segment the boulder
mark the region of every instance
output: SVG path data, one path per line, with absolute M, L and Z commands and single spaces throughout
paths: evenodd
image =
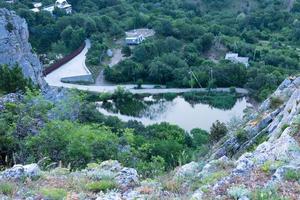
M 123 190 L 128 190 L 126 189 L 132 188 L 139 185 L 139 179 L 138 174 L 136 170 L 132 168 L 128 168 L 124 167 L 117 175 L 115 179 L 117 184 L 118 184 L 119 188 Z
M 113 191 L 106 193 L 101 192 L 96 199 L 97 200 L 122 200 L 122 195 L 120 193 Z
M 104 170 L 108 170 L 114 172 L 119 172 L 122 168 L 121 164 L 118 161 L 114 160 L 107 160 L 109 161 L 105 161 L 100 164 L 99 168 L 103 169 Z
M 7 180 L 12 180 L 19 179 L 23 177 L 27 177 L 32 178 L 39 176 L 41 173 L 41 171 L 38 165 L 37 164 L 21 165 L 17 164 L 19 165 L 15 165 L 11 168 L 4 171 L 0 173 L 0 180 L 2 179 Z
M 174 178 L 180 179 L 183 178 L 187 178 L 195 176 L 200 171 L 200 167 L 199 163 L 194 162 L 190 162 L 192 163 L 189 163 L 178 168 L 175 173 Z

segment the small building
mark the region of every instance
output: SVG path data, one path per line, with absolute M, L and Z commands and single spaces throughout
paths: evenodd
M 54 9 L 57 8 L 65 10 L 65 11 L 67 14 L 71 14 L 72 12 L 72 5 L 67 2 L 67 0 L 56 0 L 55 4 L 50 6 L 44 7 L 43 10 L 53 13 Z
M 126 37 L 126 38 L 125 40 L 127 45 L 137 45 L 143 42 L 145 39 L 142 35 L 137 35 L 139 36 L 130 36 Z
M 249 67 L 249 58 L 247 57 L 238 57 L 240 56 L 236 53 L 227 53 L 225 57 L 225 60 L 228 60 L 235 63 L 240 63 L 246 66 L 247 67 Z
M 30 9 L 32 11 L 36 13 L 40 12 L 41 6 L 42 8 L 42 3 L 40 2 L 34 2 L 32 3 L 34 8 Z
M 66 10 L 64 11 L 68 14 L 71 14 L 72 12 L 72 8 L 71 4 L 68 3 L 67 0 L 56 0 L 55 4 L 54 6 L 60 9 Z

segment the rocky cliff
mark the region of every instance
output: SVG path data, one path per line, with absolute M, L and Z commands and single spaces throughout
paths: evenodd
M 21 67 L 25 77 L 31 78 L 34 83 L 39 85 L 43 88 L 46 84 L 42 78 L 42 66 L 38 58 L 32 51 L 31 46 L 28 41 L 29 36 L 28 27 L 26 21 L 15 14 L 15 12 L 4 9 L 0 9 L 0 64 L 8 64 L 9 66 L 13 66 L 17 64 Z

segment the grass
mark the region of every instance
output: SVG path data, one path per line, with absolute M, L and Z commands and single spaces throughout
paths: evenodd
M 64 189 L 54 188 L 42 188 L 40 191 L 41 194 L 46 198 L 52 200 L 61 200 L 65 199 L 66 195 L 67 197 L 67 193 Z
M 276 190 L 264 189 L 257 189 L 256 191 L 252 192 L 251 197 L 250 199 L 253 200 L 288 200 L 288 198 L 286 198 L 280 195 Z
M 269 160 L 265 162 L 261 167 L 261 169 L 264 173 L 269 174 L 273 171 L 274 171 L 283 165 L 285 163 L 282 161 L 271 161 Z
M 167 181 L 163 183 L 163 189 L 174 193 L 180 193 L 181 189 L 182 182 L 179 180 L 167 180 Z
M 14 185 L 10 183 L 0 183 L 0 194 L 6 195 L 8 196 L 12 196 L 14 192 Z
M 97 193 L 101 191 L 106 191 L 111 190 L 117 187 L 116 183 L 114 181 L 110 180 L 102 180 L 100 181 L 94 182 L 86 184 L 86 189 L 89 191 Z
M 295 170 L 290 169 L 288 170 L 287 170 L 284 176 L 286 180 L 291 181 L 296 181 L 300 180 L 300 172 Z
M 207 176 L 202 179 L 198 180 L 199 181 L 194 182 L 191 188 L 193 191 L 203 186 L 212 184 L 216 182 L 222 178 L 228 175 L 228 172 L 227 172 L 223 170 L 224 171 L 219 171 L 211 174 Z
M 204 93 L 194 92 L 187 92 L 189 93 L 184 93 L 183 96 L 185 100 L 193 104 L 194 103 L 200 103 L 207 104 L 219 109 L 227 110 L 232 108 L 235 104 L 237 100 L 237 97 L 235 93 L 234 94 L 230 93 L 214 92 L 212 93 L 208 92 Z

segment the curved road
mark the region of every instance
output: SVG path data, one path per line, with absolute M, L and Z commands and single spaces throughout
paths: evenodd
M 84 75 L 90 74 L 90 73 L 85 64 L 86 53 L 90 47 L 90 41 L 86 39 L 86 46 L 81 53 L 71 60 L 62 66 L 45 77 L 45 81 L 51 86 L 55 87 L 74 88 L 81 90 L 88 91 L 97 92 L 101 93 L 104 92 L 108 92 L 112 93 L 120 86 L 128 90 L 132 93 L 139 94 L 147 93 L 151 94 L 170 93 L 181 93 L 193 91 L 203 92 L 208 90 L 204 88 L 165 88 L 159 89 L 155 88 L 154 89 L 155 85 L 142 85 L 143 89 L 135 89 L 136 85 L 132 84 L 112 85 L 84 85 L 65 83 L 61 82 L 61 78 L 73 76 Z M 211 91 L 224 92 L 230 92 L 230 88 L 216 88 Z M 236 88 L 236 92 L 242 94 L 248 94 L 248 90 L 241 88 Z

